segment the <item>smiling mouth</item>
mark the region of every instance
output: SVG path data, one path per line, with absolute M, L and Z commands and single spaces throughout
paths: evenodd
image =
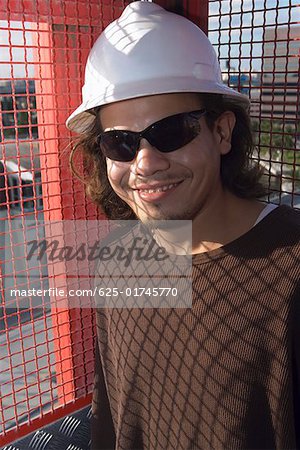
M 152 186 L 142 185 L 139 187 L 135 188 L 135 190 L 142 201 L 153 203 L 160 201 L 162 201 L 167 197 L 173 193 L 182 182 L 183 181 L 178 181 L 180 182 L 166 184 L 162 185 Z
M 172 188 L 176 187 L 181 183 L 179 182 L 175 183 L 169 184 L 168 185 L 160 186 L 156 188 L 152 188 L 146 189 L 138 188 L 137 190 L 141 193 L 149 193 L 147 194 L 156 193 L 165 192 L 172 189 Z

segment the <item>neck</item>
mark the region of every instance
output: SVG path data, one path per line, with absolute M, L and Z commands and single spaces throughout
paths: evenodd
M 239 198 L 230 193 L 226 190 L 217 202 L 202 209 L 192 221 L 170 221 L 173 223 L 165 229 L 158 228 L 154 230 L 154 237 L 158 244 L 163 247 L 170 253 L 174 253 L 180 255 L 204 253 L 219 248 L 236 239 L 250 230 L 253 226 L 258 216 L 265 205 L 255 200 L 248 200 Z

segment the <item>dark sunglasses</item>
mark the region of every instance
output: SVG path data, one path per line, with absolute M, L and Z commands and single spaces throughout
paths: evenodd
M 140 147 L 140 140 L 144 138 L 159 151 L 165 153 L 172 152 L 188 144 L 199 134 L 200 130 L 199 118 L 207 112 L 204 108 L 196 111 L 182 113 L 166 117 L 154 123 L 141 132 L 136 132 L 124 130 L 114 130 L 103 132 L 98 136 L 97 141 L 105 157 L 117 161 L 128 162 L 134 159 Z

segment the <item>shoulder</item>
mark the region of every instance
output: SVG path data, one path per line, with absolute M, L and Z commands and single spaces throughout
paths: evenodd
M 299 231 L 300 227 L 300 211 L 299 209 L 295 209 L 289 206 L 285 205 L 280 205 L 282 206 L 278 206 L 277 210 L 278 212 L 279 218 L 288 225 L 295 227 L 295 231 L 297 228 Z
M 300 211 L 285 205 L 282 205 L 277 208 L 271 213 L 265 218 L 267 219 L 264 228 L 260 241 L 262 246 L 268 248 L 269 254 L 273 258 L 274 264 L 280 266 L 282 270 L 287 271 L 288 267 L 298 278 L 300 275 L 299 271 L 300 269 L 299 261 L 300 255 Z
M 266 217 L 263 225 L 268 229 L 268 233 L 272 236 L 276 237 L 277 239 L 287 243 L 290 242 L 290 244 L 296 243 L 300 241 L 300 210 L 294 209 L 290 207 L 285 205 L 279 206 Z
M 295 209 L 285 205 L 277 207 L 278 213 L 275 217 L 274 221 L 273 226 L 277 233 L 283 241 L 287 243 L 287 245 L 293 246 L 300 247 L 300 210 Z
M 264 258 L 273 259 L 274 263 L 280 258 L 289 258 L 295 262 L 300 256 L 300 211 L 285 205 L 282 205 L 273 210 L 243 236 L 227 246 L 230 250 L 230 254 L 238 255 L 243 258 Z

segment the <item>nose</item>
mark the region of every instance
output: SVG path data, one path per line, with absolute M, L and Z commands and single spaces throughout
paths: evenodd
M 170 166 L 170 162 L 166 154 L 162 153 L 150 144 L 147 140 L 143 138 L 140 143 L 140 147 L 136 157 L 133 162 L 132 166 L 132 171 L 137 175 L 148 176 L 152 175 L 157 172 L 167 170 Z

